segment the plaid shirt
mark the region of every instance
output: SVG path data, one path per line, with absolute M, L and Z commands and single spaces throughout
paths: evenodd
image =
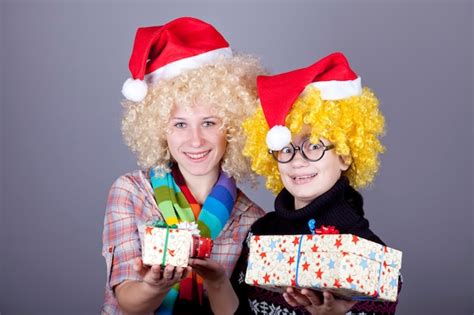
M 102 308 L 102 314 L 122 314 L 113 291 L 113 287 L 126 280 L 141 280 L 140 276 L 133 270 L 132 264 L 135 257 L 141 257 L 141 241 L 143 237 L 143 227 L 148 221 L 163 220 L 161 213 L 157 206 L 147 172 L 137 171 L 119 177 L 111 187 L 108 197 L 104 222 L 102 254 L 106 261 L 107 275 L 104 304 Z M 242 244 L 252 223 L 263 215 L 264 211 L 246 197 L 244 193 L 238 190 L 237 199 L 230 217 L 220 234 L 214 241 L 211 258 L 220 263 L 224 268 L 229 279 L 242 249 Z

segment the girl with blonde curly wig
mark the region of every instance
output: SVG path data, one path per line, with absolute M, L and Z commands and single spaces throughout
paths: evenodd
M 258 174 L 266 178 L 266 187 L 276 194 L 275 211 L 268 213 L 254 223 L 248 235 L 293 235 L 310 234 L 316 230 L 330 226 L 342 233 L 350 233 L 378 243 L 384 244 L 369 228 L 369 223 L 364 217 L 362 196 L 354 189 L 366 186 L 372 182 L 379 166 L 378 155 L 385 150 L 379 139 L 384 131 L 384 119 L 378 107 L 379 101 L 368 88 L 362 88 L 360 77 L 350 68 L 344 54 L 334 53 L 308 67 L 273 76 L 258 76 L 257 83 L 261 106 L 242 124 L 247 137 L 243 153 L 252 160 L 252 169 Z M 267 309 L 279 309 L 282 314 L 341 314 L 376 313 L 391 314 L 395 312 L 396 303 L 369 302 L 359 302 L 337 299 L 329 292 L 321 293 L 307 289 L 288 288 L 283 294 L 248 285 L 240 281 L 247 267 L 249 245 L 245 244 L 232 279 L 240 300 L 239 313 L 266 314 Z
M 180 314 L 231 314 L 236 310 L 238 301 L 231 286 L 229 279 L 241 250 L 241 245 L 252 223 L 265 213 L 237 188 L 235 182 L 244 180 L 251 175 L 250 165 L 241 153 L 245 141 L 240 126 L 242 121 L 253 112 L 256 102 L 256 76 L 263 71 L 257 59 L 246 55 L 233 55 L 225 39 L 211 24 L 185 16 L 161 26 L 138 28 L 130 62 L 130 68 L 133 78 L 127 80 L 123 87 L 125 113 L 122 122 L 122 132 L 126 143 L 136 155 L 141 170 L 119 177 L 110 190 L 104 224 L 103 241 L 103 254 L 106 260 L 108 273 L 103 314 L 135 313 Z M 196 225 L 201 235 L 213 239 L 214 245 L 209 259 L 191 259 L 187 268 L 155 265 L 145 266 L 141 258 L 145 223 L 162 220 L 169 226 L 183 222 Z

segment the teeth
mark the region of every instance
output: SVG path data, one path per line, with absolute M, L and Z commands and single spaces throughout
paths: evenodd
M 191 153 L 186 153 L 186 155 L 193 159 L 199 159 L 205 156 L 209 153 L 209 151 L 207 152 L 195 154 Z
M 318 174 L 312 174 L 314 175 L 309 175 L 297 177 L 292 177 L 293 180 L 299 180 L 311 178 L 315 177 Z

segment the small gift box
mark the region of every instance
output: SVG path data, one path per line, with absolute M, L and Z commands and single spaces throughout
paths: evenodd
M 350 234 L 327 234 L 319 235 L 251 236 L 248 266 L 245 281 L 251 285 L 263 287 L 267 289 L 281 291 L 288 287 L 311 288 L 317 290 L 327 290 L 336 294 L 357 300 L 395 301 L 397 297 L 399 271 L 401 267 L 402 253 L 397 250 L 372 242 Z
M 186 267 L 190 257 L 205 258 L 210 257 L 213 243 L 211 239 L 199 236 L 199 231 L 196 224 L 186 222 L 171 226 L 167 226 L 164 222 L 158 221 L 144 227 L 144 238 L 142 246 L 142 260 L 145 265 L 155 265 L 159 264 L 163 266 L 168 265 L 179 267 Z

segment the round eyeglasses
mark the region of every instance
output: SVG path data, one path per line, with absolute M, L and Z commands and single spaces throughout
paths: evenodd
M 307 160 L 314 162 L 318 161 L 323 158 L 325 152 L 334 148 L 334 144 L 326 145 L 320 140 L 318 144 L 311 143 L 309 137 L 302 142 L 300 146 L 296 146 L 291 143 L 287 146 L 278 151 L 269 150 L 269 152 L 273 157 L 276 160 L 280 163 L 287 163 L 293 160 L 296 154 L 296 151 L 300 151 L 301 155 Z

